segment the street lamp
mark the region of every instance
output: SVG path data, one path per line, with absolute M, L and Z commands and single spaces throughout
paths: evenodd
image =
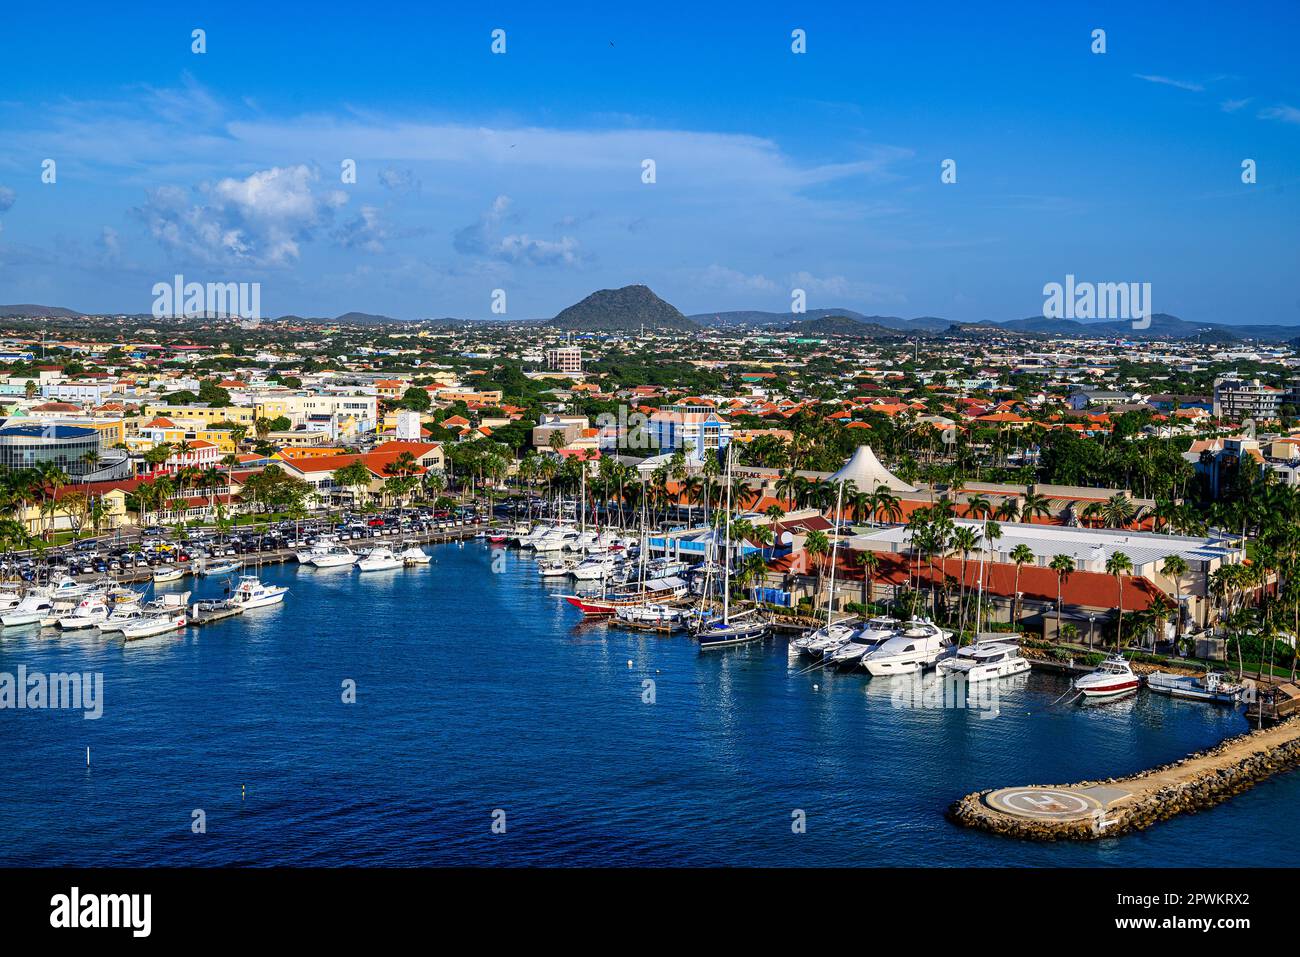
M 1095 619 L 1095 615 L 1091 613 L 1088 617 L 1089 623 L 1089 651 L 1092 652 L 1093 648 L 1093 630 Z

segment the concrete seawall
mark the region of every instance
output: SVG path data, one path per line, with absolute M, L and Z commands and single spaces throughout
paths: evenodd
M 1089 840 L 1126 834 L 1181 814 L 1208 809 L 1274 775 L 1300 766 L 1300 718 L 1293 718 L 1277 725 L 1231 738 L 1212 748 L 1129 777 L 1062 785 L 1033 785 L 986 790 L 969 794 L 952 804 L 947 813 L 952 822 L 1010 837 L 1033 840 Z

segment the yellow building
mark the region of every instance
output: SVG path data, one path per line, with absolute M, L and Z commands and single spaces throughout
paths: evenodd
M 159 405 L 149 404 L 144 406 L 142 417 L 147 421 L 157 418 L 165 418 L 186 429 L 208 429 L 213 423 L 228 422 L 246 427 L 251 435 L 255 427 L 256 411 L 254 407 L 240 406 L 231 406 L 219 408 L 211 408 L 204 406 L 172 405 Z

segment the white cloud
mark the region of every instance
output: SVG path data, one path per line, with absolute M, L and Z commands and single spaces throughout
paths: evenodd
M 1291 124 L 1300 124 L 1300 108 L 1283 104 L 1273 107 L 1265 108 L 1258 113 L 1259 118 L 1276 120 Z
M 1154 75 L 1134 74 L 1135 77 L 1151 83 L 1169 86 L 1188 91 L 1196 92 L 1200 92 L 1205 89 L 1203 85 L 1195 82 L 1176 79 L 1160 75 Z
M 764 275 L 758 274 L 749 274 L 714 263 L 702 270 L 695 271 L 692 277 L 695 283 L 702 287 L 736 293 L 753 292 L 773 292 L 780 288 L 778 283 Z
M 516 221 L 517 217 L 511 213 L 512 200 L 509 196 L 502 194 L 496 197 L 487 211 L 481 215 L 478 221 L 457 231 L 453 239 L 454 248 L 465 255 L 485 256 L 505 262 L 538 265 L 576 265 L 582 261 L 578 240 L 566 235 L 555 241 L 534 238 L 525 233 L 513 233 L 499 237 L 500 228 L 503 224 Z
M 258 171 L 243 179 L 227 178 L 195 188 L 200 200 L 195 204 L 186 190 L 168 185 L 151 191 L 147 202 L 136 210 L 155 239 L 169 252 L 206 263 L 283 267 L 299 260 L 302 244 L 330 222 L 333 211 L 347 203 L 346 195 L 337 190 L 316 194 L 312 187 L 318 176 L 305 164 Z

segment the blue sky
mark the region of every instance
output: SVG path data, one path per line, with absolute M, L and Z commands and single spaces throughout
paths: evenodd
M 267 4 L 135 4 L 129 14 L 76 3 L 11 7 L 0 40 L 0 302 L 37 302 L 90 310 L 148 311 L 158 280 L 261 281 L 264 314 L 334 315 L 354 309 L 405 317 L 488 316 L 493 289 L 505 289 L 510 318 L 547 317 L 593 290 L 643 281 L 687 313 L 728 309 L 788 310 L 793 288 L 806 289 L 809 306 L 968 320 L 1019 318 L 1042 310 L 1042 286 L 1073 273 L 1079 280 L 1151 282 L 1154 308 L 1195 321 L 1300 323 L 1300 74 L 1294 56 L 1300 5 L 1026 3 L 893 5 L 791 4 L 512 5 L 316 4 L 308 15 Z M 806 30 L 807 53 L 791 53 L 791 30 Z M 957 183 L 940 183 L 942 160 L 956 160 Z M 506 54 L 491 54 L 492 29 L 506 30 Z M 1258 183 L 1241 183 L 1241 162 L 1256 160 Z M 206 30 L 207 53 L 191 53 L 192 29 Z M 1092 29 L 1106 30 L 1106 53 L 1090 52 Z M 41 183 L 42 160 L 56 160 L 57 182 Z M 357 183 L 341 182 L 342 160 L 356 160 Z M 642 183 L 642 160 L 656 161 L 656 183 Z

